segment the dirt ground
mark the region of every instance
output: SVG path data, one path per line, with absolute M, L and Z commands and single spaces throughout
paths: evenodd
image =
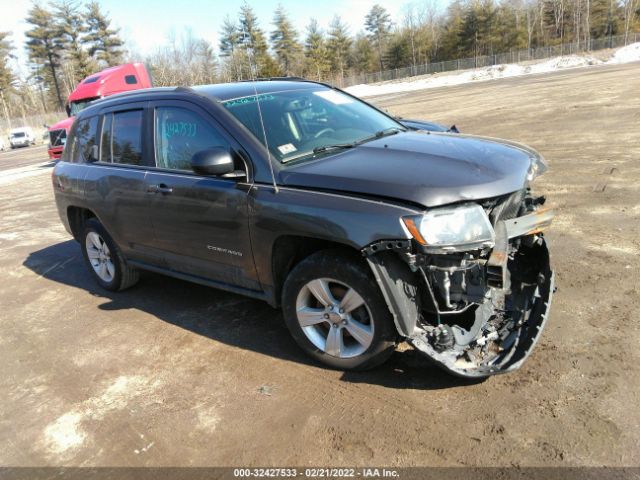
M 86 271 L 78 245 L 63 230 L 54 207 L 48 163 L 0 173 L 0 465 L 154 466 L 269 465 L 507 466 L 640 465 L 640 393 L 640 287 L 640 64 L 591 68 L 394 95 L 372 100 L 398 115 L 456 124 L 463 132 L 509 138 L 529 144 L 545 155 L 552 169 L 535 184 L 546 195 L 559 214 L 549 235 L 559 289 L 541 342 L 520 371 L 478 383 L 463 382 L 438 371 L 412 350 L 399 350 L 385 366 L 367 373 L 342 373 L 311 364 L 286 332 L 280 313 L 261 302 L 148 273 L 135 288 L 117 295 L 99 289 Z M 34 163 L 45 162 L 45 151 L 33 150 Z

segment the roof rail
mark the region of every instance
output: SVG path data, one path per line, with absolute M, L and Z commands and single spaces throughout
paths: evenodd
M 283 76 L 279 77 L 261 77 L 253 79 L 247 79 L 238 81 L 240 82 L 244 82 L 265 81 L 300 81 L 304 82 L 317 83 L 317 82 L 302 77 L 290 76 Z
M 183 87 L 152 87 L 140 89 L 121 92 L 94 100 L 91 103 L 97 102 L 101 100 L 112 99 L 117 99 L 130 96 L 134 96 L 140 94 L 145 94 L 159 92 L 165 92 L 173 90 L 177 90 L 179 88 L 185 88 Z
M 174 88 L 176 92 L 197 93 L 190 87 L 188 86 L 178 86 Z

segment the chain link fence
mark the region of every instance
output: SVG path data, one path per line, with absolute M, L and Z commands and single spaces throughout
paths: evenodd
M 474 69 L 503 64 L 515 63 L 546 59 L 561 56 L 620 47 L 640 41 L 640 33 L 630 33 L 629 35 L 611 36 L 590 40 L 589 45 L 582 42 L 567 43 L 553 46 L 513 51 L 505 53 L 423 64 L 383 71 L 349 76 L 335 83 L 343 88 L 354 85 L 376 83 L 424 75 L 452 71 Z

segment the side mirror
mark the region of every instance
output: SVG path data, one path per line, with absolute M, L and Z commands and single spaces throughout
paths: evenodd
M 45 123 L 44 125 L 43 123 L 43 127 L 46 129 L 50 128 L 49 127 L 48 124 Z
M 192 156 L 191 162 L 191 166 L 195 173 L 203 175 L 213 175 L 217 176 L 227 174 L 234 172 L 234 161 L 229 151 L 223 148 L 217 147 L 198 152 Z

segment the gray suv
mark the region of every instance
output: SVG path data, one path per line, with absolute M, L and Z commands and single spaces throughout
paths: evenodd
M 52 176 L 61 221 L 81 246 L 88 269 L 102 288 L 115 291 L 135 285 L 141 268 L 260 299 L 283 310 L 284 319 L 296 342 L 311 356 L 335 369 L 367 369 L 385 361 L 400 341 L 407 341 L 445 370 L 463 377 L 482 377 L 517 369 L 530 354 L 545 325 L 555 283 L 543 234 L 553 215 L 529 189 L 535 178 L 546 170 L 545 160 L 530 148 L 511 142 L 452 133 L 432 124 L 398 120 L 358 99 L 328 85 L 298 80 L 281 79 L 183 88 L 156 88 L 117 95 L 95 102 L 77 115 L 62 157 Z

